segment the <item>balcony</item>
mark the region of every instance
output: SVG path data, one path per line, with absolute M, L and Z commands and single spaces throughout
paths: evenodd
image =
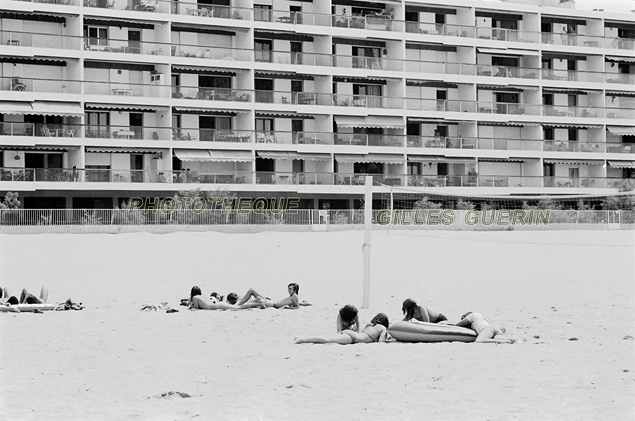
M 81 81 L 53 79 L 45 79 L 25 77 L 0 77 L 0 90 L 16 92 L 30 92 L 53 93 L 60 93 L 81 94 Z M 26 69 L 23 67 L 23 73 L 26 73 Z
M 105 38 L 83 37 L 84 49 L 87 51 L 112 53 L 129 54 L 152 55 L 162 56 L 167 54 L 167 50 L 168 44 L 156 42 L 140 41 L 130 41 L 126 39 Z
M 245 102 L 251 102 L 254 94 L 254 90 L 248 90 L 225 88 L 208 88 L 180 85 L 173 88 L 172 97 L 174 98 L 203 100 L 214 101 Z
M 209 18 L 229 19 L 238 20 L 252 20 L 253 13 L 252 12 L 253 9 L 220 5 L 212 4 L 198 4 L 197 2 L 187 1 L 172 1 L 171 14 L 184 15 Z
M 79 50 L 82 43 L 83 37 L 75 36 L 44 33 L 40 33 L 17 31 L 0 30 L 0 43 L 7 46 L 14 47 L 17 53 L 22 47 L 28 47 L 56 49 Z
M 171 47 L 171 55 L 175 57 L 181 57 L 230 61 L 245 61 L 250 62 L 254 61 L 254 50 L 248 49 L 241 49 L 222 47 L 211 47 L 203 45 L 173 44 Z
M 0 182 L 52 182 L 107 183 L 158 183 L 181 184 L 246 184 L 269 185 L 315 185 L 364 186 L 364 176 L 371 175 L 375 183 L 394 186 L 427 187 L 505 187 L 562 188 L 608 188 L 615 189 L 631 179 L 627 178 L 599 177 L 582 177 L 576 178 L 564 177 L 520 176 L 496 175 L 421 175 L 297 172 L 227 171 L 180 171 L 158 170 L 102 169 L 59 168 L 55 169 L 13 168 L 0 168 Z
M 163 13 L 168 13 L 170 9 L 170 1 L 162 0 L 142 0 L 132 3 L 125 0 L 84 0 L 83 6 L 89 8 L 96 8 L 116 10 L 133 10 L 138 12 Z

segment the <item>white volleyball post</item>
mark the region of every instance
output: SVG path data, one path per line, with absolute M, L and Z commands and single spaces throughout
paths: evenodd
M 364 231 L 363 258 L 363 301 L 362 308 L 366 309 L 369 308 L 370 282 L 371 243 L 372 210 L 372 194 L 373 176 L 365 176 L 365 193 L 364 222 L 365 226 Z

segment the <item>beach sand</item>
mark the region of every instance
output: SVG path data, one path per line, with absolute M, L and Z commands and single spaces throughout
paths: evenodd
M 633 231 L 467 232 L 432 231 L 373 232 L 370 308 L 362 309 L 362 231 L 314 233 L 265 232 L 256 234 L 178 233 L 0 235 L 1 284 L 18 293 L 23 286 L 36 294 L 43 283 L 49 287 L 49 302 L 82 301 L 85 310 L 0 315 L 0 412 L 5 420 L 184 420 L 188 419 L 235 420 L 622 420 L 635 418 L 635 240 Z M 363 325 L 378 312 L 385 312 L 393 322 L 401 318 L 401 302 L 409 296 L 456 321 L 465 311 L 477 311 L 507 328 L 509 336 L 528 340 L 522 345 L 465 344 L 461 343 L 416 344 L 294 345 L 294 338 L 334 334 L 337 309 L 348 303 L 358 306 Z M 285 297 L 288 282 L 300 283 L 300 298 L 314 305 L 297 310 L 191 311 L 178 305 L 193 285 L 200 285 L 204 294 L 242 292 L 251 287 L 276 300 Z M 174 313 L 139 311 L 141 305 L 165 302 L 181 311 Z

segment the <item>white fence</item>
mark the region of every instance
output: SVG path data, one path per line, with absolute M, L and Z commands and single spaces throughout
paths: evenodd
M 99 209 L 95 210 L 75 209 L 2 209 L 0 213 L 0 226 L 78 226 L 109 225 L 113 226 L 134 225 L 261 225 L 265 224 L 294 225 L 336 225 L 363 224 L 364 210 L 318 210 L 310 209 L 288 210 L 272 210 L 268 209 L 243 211 L 229 210 L 225 211 L 205 209 L 198 210 L 188 209 L 169 212 L 119 209 Z M 619 210 L 491 210 L 484 211 L 470 210 L 385 210 L 373 210 L 373 223 L 378 226 L 393 227 L 411 226 L 416 227 L 431 226 L 454 227 L 461 229 L 478 226 L 506 226 L 543 227 L 553 224 L 600 224 L 612 228 L 635 223 L 635 211 Z

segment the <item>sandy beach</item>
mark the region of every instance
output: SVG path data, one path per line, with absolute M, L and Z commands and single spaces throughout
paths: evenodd
M 370 309 L 362 309 L 362 231 L 338 232 L 266 232 L 255 234 L 196 232 L 164 234 L 46 234 L 0 235 L 0 285 L 18 293 L 23 286 L 36 293 L 44 283 L 49 287 L 49 302 L 62 302 L 69 298 L 84 304 L 85 310 L 20 314 L 0 313 L 1 344 L 0 403 L 3 420 L 69 420 L 412 420 L 635 420 L 635 236 L 633 231 L 454 232 L 444 231 L 397 231 L 373 233 Z M 393 322 L 401 318 L 401 302 L 409 296 L 456 321 L 466 311 L 477 311 L 507 328 L 509 336 L 528 340 L 522 346 L 455 343 L 419 344 L 294 345 L 294 337 L 335 334 L 336 311 L 346 303 L 358 306 L 363 324 L 378 312 L 385 312 Z M 197 284 L 205 293 L 244 293 L 250 286 L 274 299 L 284 298 L 288 282 L 300 283 L 300 298 L 314 305 L 297 310 L 191 311 L 177 304 Z M 141 305 L 165 302 L 181 311 L 172 314 L 140 311 Z

